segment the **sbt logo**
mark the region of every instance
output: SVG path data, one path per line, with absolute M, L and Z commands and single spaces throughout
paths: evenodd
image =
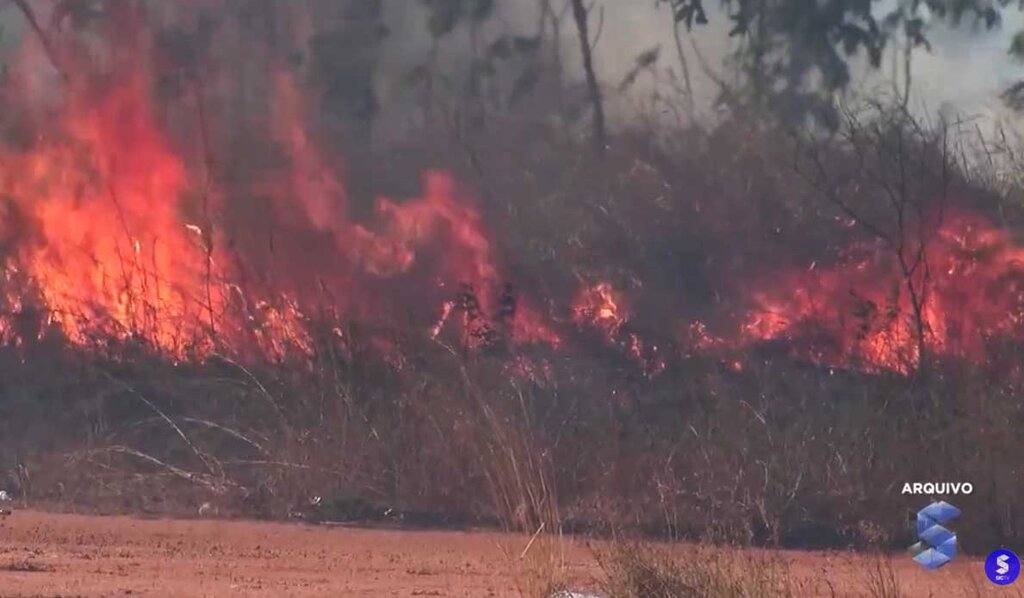
M 906 495 L 928 495 L 932 496 L 939 495 L 968 495 L 973 493 L 973 485 L 969 482 L 908 482 L 903 485 L 901 494 Z
M 992 552 L 985 561 L 985 572 L 990 581 L 997 585 L 1008 585 L 1016 581 L 1021 572 L 1021 562 L 1017 555 L 1011 551 L 1006 549 L 999 549 Z
M 957 551 L 957 539 L 956 534 L 944 526 L 961 514 L 960 510 L 947 502 L 942 501 L 933 503 L 917 512 L 917 534 L 920 541 L 910 547 L 914 560 L 927 569 L 936 569 L 948 563 L 955 558 Z

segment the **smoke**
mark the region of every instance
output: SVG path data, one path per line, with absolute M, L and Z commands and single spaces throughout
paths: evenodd
M 378 21 L 387 34 L 376 41 L 370 35 L 362 48 L 335 48 L 340 52 L 361 52 L 372 71 L 372 90 L 377 102 L 370 142 L 380 148 L 402 138 L 407 131 L 420 125 L 422 96 L 414 92 L 409 75 L 425 65 L 439 70 L 454 87 L 464 80 L 473 58 L 500 36 L 553 35 L 553 29 L 542 18 L 540 1 L 495 3 L 495 14 L 477 27 L 461 26 L 436 40 L 428 30 L 429 12 L 421 2 L 382 3 Z M 921 116 L 931 116 L 938 110 L 1005 119 L 1009 117 L 997 94 L 1015 79 L 1015 65 L 1007 52 L 1012 35 L 1023 25 L 1020 13 L 1009 11 L 996 31 L 985 31 L 966 23 L 954 29 L 936 20 L 929 24 L 932 49 L 917 48 L 911 65 L 912 107 Z M 595 63 L 614 124 L 627 125 L 639 109 L 649 109 L 651 95 L 681 82 L 683 71 L 673 34 L 673 23 L 667 6 L 651 0 L 597 0 L 591 14 Z M 690 76 L 697 114 L 712 115 L 719 90 L 712 77 L 729 80 L 727 60 L 736 43 L 728 35 L 729 21 L 718 5 L 708 6 L 710 24 L 682 34 L 682 51 Z M 289 14 L 294 20 L 291 53 L 313 59 L 311 44 L 318 33 L 345 26 L 355 7 L 373 4 L 358 0 L 339 2 L 307 1 L 300 3 L 259 3 L 279 16 Z M 891 43 L 887 49 L 880 72 L 868 69 L 862 56 L 852 58 L 854 81 L 850 92 L 861 95 L 890 91 L 904 84 L 900 43 Z M 563 74 L 561 83 L 570 91 L 583 80 L 577 34 L 568 12 L 558 0 L 550 3 L 555 14 L 561 16 L 557 54 Z M 0 6 L 0 60 L 7 62 L 27 31 L 24 19 L 10 2 Z M 172 26 L 194 19 L 199 6 L 215 11 L 243 12 L 237 2 L 208 2 L 188 5 L 154 4 L 162 24 Z M 655 48 L 660 54 L 653 70 L 642 72 L 625 92 L 617 86 L 637 67 L 637 58 Z M 47 22 L 47 5 L 35 2 L 42 23 Z M 259 40 L 236 39 L 242 46 L 255 47 Z M 538 103 L 553 104 L 553 97 L 542 97 Z M 249 35 L 269 35 L 255 28 Z M 888 8 L 881 4 L 879 15 Z
M 999 93 L 1018 78 L 1019 68 L 1007 51 L 1014 34 L 1024 26 L 1024 17 L 1019 11 L 1005 10 L 1002 23 L 992 32 L 967 20 L 957 28 L 935 18 L 930 24 L 931 49 L 918 48 L 914 51 L 911 68 L 911 108 L 920 116 L 931 117 L 941 108 L 947 111 L 1005 119 L 1012 117 L 998 98 Z M 651 77 L 641 77 L 626 95 L 614 93 L 615 87 L 636 66 L 636 58 L 651 48 L 660 48 L 659 66 L 664 70 L 671 69 L 678 77 L 681 70 L 672 33 L 673 24 L 667 6 L 656 6 L 655 0 L 597 0 L 591 18 L 602 25 L 594 47 L 596 66 L 608 92 L 619 123 L 627 123 L 637 107 L 637 100 L 653 93 L 658 83 Z M 714 3 L 707 5 L 710 24 L 683 33 L 683 48 L 693 80 L 695 103 L 701 113 L 710 114 L 719 88 L 702 66 L 690 43 L 691 38 L 715 78 L 728 79 L 727 59 L 736 46 L 727 34 L 731 24 L 720 6 Z M 903 84 L 902 64 L 893 66 L 893 57 L 902 61 L 903 45 L 894 42 L 887 49 L 880 71 L 869 69 L 864 56 L 852 57 L 853 84 L 849 91 L 856 95 L 868 95 Z M 566 52 L 566 63 L 574 79 L 582 78 L 574 28 L 566 26 L 561 40 Z M 534 15 L 532 3 L 515 3 L 527 21 Z M 875 10 L 880 15 L 890 8 L 883 3 Z

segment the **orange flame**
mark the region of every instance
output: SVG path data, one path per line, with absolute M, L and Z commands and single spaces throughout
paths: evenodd
M 584 287 L 577 295 L 572 307 L 572 319 L 580 328 L 594 328 L 601 331 L 607 342 L 612 345 L 621 347 L 638 363 L 642 366 L 648 375 L 653 375 L 663 370 L 666 366 L 664 359 L 660 357 L 656 346 L 649 347 L 637 333 L 629 332 L 624 329 L 631 315 L 623 295 L 606 282 L 601 282 L 595 285 Z
M 625 307 L 623 297 L 607 282 L 601 282 L 595 285 L 581 289 L 574 302 L 572 318 L 575 323 L 582 326 L 592 326 L 603 331 L 609 340 L 613 341 L 628 318 L 628 311 Z
M 794 271 L 774 276 L 775 284 L 754 294 L 758 307 L 743 320 L 740 337 L 742 343 L 773 339 L 788 339 L 800 354 L 829 365 L 861 365 L 870 370 L 912 371 L 919 364 L 918 339 L 923 336 L 927 351 L 940 356 L 958 356 L 981 362 L 992 358 L 988 343 L 995 338 L 1020 338 L 1024 330 L 1024 248 L 1014 242 L 1010 234 L 978 216 L 958 213 L 947 216 L 932 238 L 926 240 L 923 253 L 904 258 L 902 268 L 895 254 L 877 246 L 858 247 L 856 254 L 831 267 Z
M 13 252 L 38 290 L 53 320 L 74 343 L 85 343 L 92 334 L 112 334 L 119 337 L 143 336 L 160 348 L 176 354 L 195 341 L 208 348 L 210 317 L 224 310 L 224 294 L 212 286 L 223 276 L 199 229 L 188 227 L 182 217 L 189 183 L 183 165 L 154 126 L 144 77 L 136 74 L 100 97 L 85 93 L 71 94 L 67 110 L 51 125 L 52 132 L 38 138 L 29 152 L 0 148 L 0 194 L 8 198 L 7 221 L 17 220 L 32 229 L 32 239 L 18 244 Z
M 256 265 L 224 235 L 225 204 L 236 200 L 206 172 L 193 172 L 159 119 L 145 50 L 108 63 L 98 85 L 86 76 L 71 79 L 55 112 L 39 114 L 31 99 L 42 83 L 24 76 L 23 95 L 4 98 L 38 119 L 44 132 L 26 146 L 0 146 L 0 255 L 9 268 L 20 268 L 28 286 L 7 299 L 6 312 L 21 312 L 21 297 L 30 291 L 70 342 L 83 345 L 110 338 L 141 340 L 174 357 L 201 356 L 224 347 L 244 352 L 251 343 L 265 356 L 280 358 L 293 348 L 307 355 L 313 350 L 303 309 L 329 292 L 332 310 L 350 317 L 384 319 L 414 307 L 442 320 L 431 332 L 437 335 L 454 307 L 460 307 L 467 335 L 500 330 L 512 342 L 559 344 L 559 338 L 526 299 L 506 289 L 480 214 L 466 194 L 446 172 L 426 172 L 422 197 L 402 202 L 379 197 L 372 222 L 356 223 L 348 217 L 348 197 L 337 170 L 307 133 L 307 106 L 294 81 L 282 70 L 274 77 L 274 120 L 268 136 L 280 141 L 289 158 L 286 176 L 267 185 L 275 211 L 272 217 L 286 228 L 289 261 L 267 273 Z M 11 318 L 0 314 L 0 340 L 12 334 Z M 22 53 L 29 58 L 40 51 L 29 38 Z M 312 237 L 329 239 L 329 246 L 306 242 Z M 246 273 L 255 269 L 262 284 L 256 285 Z

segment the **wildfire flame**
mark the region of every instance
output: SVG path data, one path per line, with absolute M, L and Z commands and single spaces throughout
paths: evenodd
M 608 282 L 601 282 L 597 284 L 581 289 L 574 303 L 573 312 L 573 319 L 578 325 L 593 326 L 603 331 L 610 341 L 615 339 L 628 317 L 628 311 L 625 307 L 623 298 Z
M 631 315 L 624 296 L 609 283 L 601 282 L 582 288 L 578 293 L 572 307 L 572 318 L 576 325 L 583 328 L 593 328 L 601 331 L 607 343 L 621 347 L 638 363 L 642 365 L 647 374 L 652 375 L 662 371 L 666 366 L 665 361 L 659 356 L 657 346 L 649 347 L 637 333 L 624 330 Z
M 157 91 L 151 35 L 145 27 L 126 27 L 128 40 L 55 38 L 46 50 L 35 37 L 27 36 L 0 101 L 18 124 L 0 142 L 0 343 L 22 345 L 56 331 L 68 342 L 88 348 L 114 339 L 138 341 L 175 358 L 201 358 L 217 350 L 274 358 L 315 353 L 310 313 L 402 327 L 411 324 L 439 342 L 456 339 L 468 350 L 496 344 L 537 344 L 557 349 L 569 344 L 564 334 L 597 334 L 652 375 L 665 369 L 667 355 L 638 330 L 634 299 L 605 281 L 590 281 L 558 309 L 558 298 L 532 297 L 507 283 L 488 227 L 470 192 L 446 172 L 424 171 L 419 198 L 378 198 L 355 220 L 340 162 L 315 135 L 318 108 L 289 67 L 269 62 L 266 121 L 255 136 L 287 157 L 277 167 L 246 173 L 244 184 L 217 173 L 215 151 L 207 138 L 203 94 L 197 83 L 185 103 L 199 122 L 183 127 L 189 115 L 173 115 Z M 1024 249 L 1009 233 L 976 214 L 950 212 L 926 239 L 909 239 L 901 253 L 875 243 L 856 245 L 832 264 L 769 273 L 763 283 L 749 290 L 748 305 L 731 334 L 715 335 L 701 322 L 680 327 L 683 345 L 707 353 L 734 351 L 771 340 L 786 345 L 795 355 L 823 364 L 908 373 L 920 366 L 922 346 L 932 354 L 990 363 L 995 340 L 1024 338 Z M 516 358 L 508 368 L 541 381 L 551 374 L 545 362 Z M 395 346 L 388 338 L 375 338 L 370 343 L 385 352 Z M 742 360 L 730 354 L 729 368 L 742 370 Z M 63 77 L 50 64 L 55 56 L 62 60 Z M 329 324 L 334 336 L 344 337 L 344 326 Z
M 911 371 L 919 364 L 919 340 L 934 355 L 966 358 L 983 363 L 993 358 L 990 342 L 1000 338 L 1021 338 L 1024 328 L 1024 250 L 1009 234 L 978 215 L 956 213 L 948 215 L 924 246 L 916 267 L 909 250 L 902 263 L 894 252 L 874 244 L 858 247 L 839 263 L 827 268 L 814 268 L 773 274 L 774 284 L 753 294 L 757 307 L 744 319 L 739 336 L 740 344 L 775 339 L 787 339 L 798 354 L 828 365 L 860 365 L 869 370 Z M 923 246 L 919 243 L 909 243 L 915 253 Z
M 212 282 L 224 278 L 219 263 L 204 245 L 204 235 L 191 233 L 183 220 L 181 200 L 189 191 L 186 170 L 154 126 L 146 98 L 147 81 L 136 74 L 97 98 L 88 93 L 70 93 L 67 107 L 26 152 L 0 146 L 0 194 L 6 199 L 5 228 L 21 228 L 16 234 L 31 235 L 14 246 L 11 255 L 31 279 L 54 324 L 62 328 L 72 342 L 85 343 L 94 333 L 144 337 L 160 348 L 177 353 L 195 339 L 206 345 L 210 336 L 205 329 L 224 308 L 225 296 Z
M 18 107 L 40 130 L 27 144 L 0 144 L 0 250 L 8 271 L 21 273 L 19 289 L 8 275 L 6 313 L 23 313 L 23 298 L 34 294 L 49 323 L 73 343 L 87 346 L 103 338 L 138 339 L 174 357 L 201 356 L 221 347 L 237 348 L 255 344 L 264 355 L 281 356 L 289 350 L 312 351 L 304 310 L 328 292 L 333 309 L 351 317 L 383 319 L 418 302 L 417 309 L 443 318 L 433 333 L 437 335 L 451 311 L 458 311 L 476 346 L 484 336 L 501 334 L 512 342 L 559 344 L 559 339 L 527 300 L 504 285 L 483 221 L 472 201 L 446 172 L 426 172 L 422 197 L 403 201 L 378 198 L 372 222 L 358 223 L 348 216 L 348 198 L 338 170 L 307 134 L 308 105 L 291 76 L 281 69 L 273 75 L 273 122 L 268 133 L 289 155 L 287 173 L 261 188 L 273 198 L 273 219 L 286 228 L 287 264 L 260 274 L 260 284 L 253 282 L 251 257 L 235 249 L 222 221 L 240 200 L 185 155 L 160 118 L 144 35 L 137 35 L 135 52 L 110 48 L 110 62 L 75 64 L 91 76 L 72 77 L 65 85 L 61 102 L 45 111 L 35 105 L 42 48 L 34 38 L 27 37 L 5 105 Z M 11 336 L 13 316 L 0 318 L 0 336 Z M 425 288 L 415 291 L 395 292 L 412 279 Z M 302 244 L 312 237 L 330 239 L 330 246 Z

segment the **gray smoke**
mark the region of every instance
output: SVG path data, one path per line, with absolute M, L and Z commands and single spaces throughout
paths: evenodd
M 415 121 L 417 95 L 409 93 L 409 73 L 430 60 L 438 70 L 455 76 L 468 67 L 470 54 L 502 35 L 530 36 L 539 33 L 541 0 L 501 0 L 496 3 L 496 15 L 471 35 L 468 27 L 458 28 L 435 43 L 427 28 L 428 13 L 421 2 L 406 0 L 383 1 L 382 21 L 390 32 L 377 51 L 373 85 L 380 104 L 374 135 L 376 141 L 392 140 Z M 1004 108 L 997 94 L 1015 80 L 1019 67 L 1006 52 L 1013 35 L 1024 23 L 1019 12 L 1007 11 L 1002 26 L 994 31 L 981 31 L 967 23 L 955 29 L 933 22 L 931 33 L 932 50 L 917 49 L 913 58 L 911 107 L 920 114 L 932 116 L 938 111 L 984 116 L 1009 122 L 1017 118 Z M 656 91 L 668 91 L 682 71 L 673 36 L 673 24 L 668 8 L 651 0 L 594 0 L 591 14 L 596 68 L 602 82 L 613 124 L 627 122 L 638 109 L 650 109 L 649 100 Z M 715 3 L 709 4 L 711 24 L 684 34 L 683 51 L 690 70 L 697 113 L 711 116 L 718 89 L 709 74 L 729 79 L 725 61 L 734 46 L 726 34 L 729 24 Z M 890 43 L 881 71 L 871 71 L 855 58 L 852 94 L 868 94 L 892 89 L 903 80 L 901 62 L 892 60 L 901 49 Z M 570 87 L 582 79 L 576 32 L 569 11 L 563 9 L 568 0 L 550 0 L 555 11 L 563 13 L 559 51 L 565 72 L 563 82 Z M 27 30 L 23 17 L 10 2 L 0 4 L 0 61 L 8 60 Z M 656 47 L 661 51 L 654 69 L 641 72 L 627 90 L 619 91 L 619 84 L 635 68 L 638 56 Z M 319 15 L 332 14 L 323 0 L 305 0 L 311 11 Z M 164 18 L 173 19 L 173 3 L 159 3 Z M 49 3 L 34 2 L 43 20 Z M 703 66 L 691 46 L 691 37 L 706 62 Z M 331 26 L 330 22 L 313 22 L 314 28 Z M 346 0 L 333 5 L 355 4 L 362 0 Z

